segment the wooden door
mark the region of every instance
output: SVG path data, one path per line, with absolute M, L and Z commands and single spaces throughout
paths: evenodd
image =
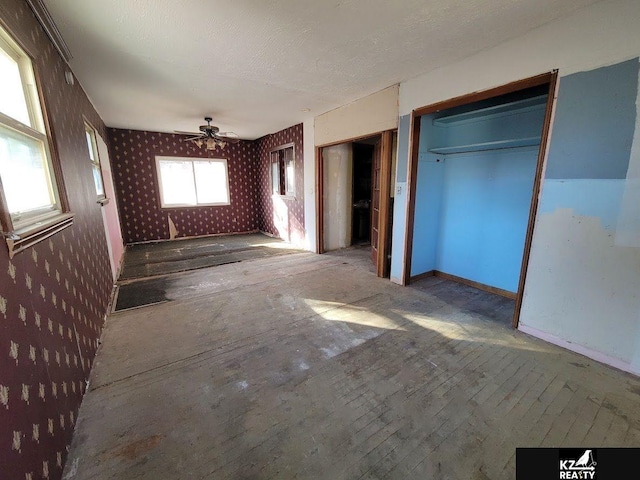
M 373 153 L 372 170 L 372 192 L 371 207 L 370 211 L 371 219 L 370 223 L 371 227 L 371 259 L 377 271 L 379 258 L 380 222 L 381 180 L 381 155 L 380 140 L 375 145 Z M 379 276 L 381 274 L 377 272 Z

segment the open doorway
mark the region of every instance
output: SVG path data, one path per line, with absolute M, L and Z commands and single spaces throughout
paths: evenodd
M 317 148 L 318 190 L 318 253 L 355 246 L 370 248 L 371 258 L 377 275 L 383 277 L 388 276 L 389 268 L 390 236 L 392 193 L 391 185 L 392 169 L 395 158 L 394 152 L 395 130 L 382 133 L 337 144 Z
M 353 174 L 352 183 L 352 216 L 351 245 L 371 245 L 371 205 L 373 197 L 372 180 L 375 143 L 353 142 L 352 147 Z
M 492 90 L 469 95 L 414 111 L 411 146 L 409 210 L 405 262 L 405 284 L 434 276 L 443 281 L 460 283 L 510 300 L 510 314 L 501 316 L 516 325 L 523 293 L 543 164 L 555 89 L 555 74 L 546 74 Z M 450 294 L 455 288 L 445 287 Z

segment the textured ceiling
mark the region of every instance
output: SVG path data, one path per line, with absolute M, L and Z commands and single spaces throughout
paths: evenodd
M 158 0 L 44 0 L 72 52 L 71 67 L 108 126 L 159 131 L 196 130 L 205 115 L 211 115 L 222 131 L 232 131 L 249 140 L 284 128 L 381 89 L 458 60 L 498 44 L 595 1 L 589 0 Z

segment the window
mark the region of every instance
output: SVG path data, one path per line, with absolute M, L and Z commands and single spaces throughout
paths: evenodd
M 230 201 L 228 181 L 227 160 L 206 158 L 201 159 L 177 157 L 156 157 L 156 163 L 160 189 L 161 204 L 162 208 L 169 208 L 191 206 L 229 205 Z
M 293 144 L 288 144 L 280 147 L 270 152 L 272 192 L 278 195 L 295 197 L 295 169 L 294 148 Z
M 53 166 L 48 138 L 31 61 L 26 52 L 0 27 L 0 145 L 1 215 L 3 232 L 9 246 L 10 258 L 16 253 L 70 225 L 73 216 L 63 214 L 60 192 Z
M 89 159 L 92 165 L 92 172 L 98 201 L 102 203 L 106 198 L 100 163 L 97 146 L 96 135 L 95 130 L 89 124 L 85 123 L 85 135 L 87 143 Z

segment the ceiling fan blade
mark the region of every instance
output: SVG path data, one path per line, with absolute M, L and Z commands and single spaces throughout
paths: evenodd
M 215 136 L 221 139 L 230 143 L 237 143 L 241 140 L 240 139 L 236 133 L 232 132 L 218 132 Z
M 207 136 L 197 135 L 195 136 L 190 137 L 186 138 L 183 138 L 182 141 L 190 141 L 199 139 L 206 140 Z
M 198 136 L 202 134 L 198 132 L 194 132 L 178 131 L 174 130 L 174 133 L 184 135 Z

